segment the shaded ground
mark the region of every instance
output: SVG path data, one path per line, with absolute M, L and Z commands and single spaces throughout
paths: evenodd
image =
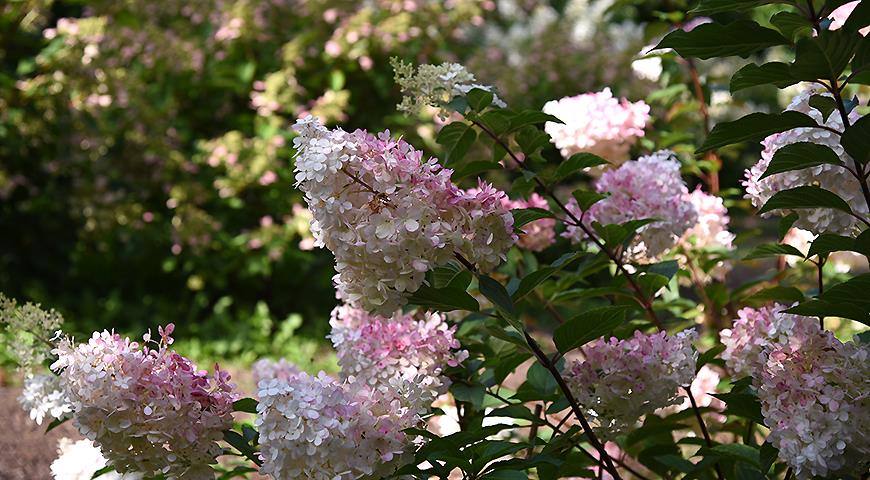
M 45 435 L 46 423 L 40 426 L 31 421 L 27 413 L 20 406 L 17 400 L 21 389 L 0 386 L 0 417 L 3 429 L 0 433 L 0 480 L 51 480 L 49 465 L 57 457 L 57 442 L 61 437 L 81 438 L 68 422 Z

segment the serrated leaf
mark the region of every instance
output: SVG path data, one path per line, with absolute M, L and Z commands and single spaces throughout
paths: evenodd
M 556 329 L 553 336 L 554 342 L 560 352 L 565 353 L 607 334 L 624 322 L 629 307 L 619 306 L 617 307 L 604 307 L 586 311 L 567 321 Z
M 799 256 L 797 257 L 805 258 L 802 252 L 793 246 L 786 244 L 766 244 L 755 247 L 750 254 L 744 257 L 744 260 L 750 260 L 762 258 L 777 257 L 784 255 Z
M 700 153 L 737 143 L 748 141 L 758 141 L 772 134 L 801 127 L 814 127 L 819 125 L 810 117 L 802 113 L 794 111 L 787 111 L 779 114 L 753 113 L 731 122 L 724 122 L 716 125 L 702 146 L 695 153 Z
M 258 410 L 256 410 L 258 403 L 255 399 L 251 398 L 243 398 L 233 402 L 233 411 L 238 412 L 243 412 L 247 413 L 256 414 Z
M 529 125 L 538 125 L 547 122 L 564 123 L 560 118 L 550 115 L 538 110 L 526 110 L 521 112 L 520 112 L 511 118 L 509 131 L 512 132 Z
M 845 131 L 841 138 L 841 144 L 848 154 L 862 165 L 866 165 L 870 160 L 870 116 L 863 116 L 847 129 Z
M 790 71 L 793 77 L 800 80 L 811 81 L 819 79 L 834 79 L 838 78 L 850 61 L 861 37 L 857 32 L 840 29 L 835 31 L 822 31 L 818 36 L 803 38 L 797 42 L 795 60 L 790 67 Z
M 514 228 L 518 229 L 527 224 L 545 218 L 555 218 L 555 215 L 550 211 L 542 208 L 530 207 L 532 208 L 515 209 L 511 210 L 514 220 Z
M 593 167 L 608 164 L 608 161 L 596 155 L 586 152 L 582 152 L 573 155 L 563 162 L 558 165 L 553 181 L 559 181 L 579 171 Z
M 466 95 L 469 106 L 475 111 L 480 112 L 492 104 L 494 97 L 492 92 L 479 88 L 472 88 Z
M 816 186 L 802 186 L 791 189 L 780 191 L 773 195 L 758 212 L 760 214 L 779 209 L 829 208 L 841 211 L 848 213 L 852 213 L 848 203 L 834 193 Z
M 442 128 L 435 140 L 445 147 L 445 166 L 453 165 L 461 161 L 470 148 L 474 143 L 477 137 L 476 131 L 466 124 L 461 122 L 453 122 Z
M 607 197 L 608 195 L 592 191 L 584 190 L 575 190 L 572 194 L 579 206 L 581 211 L 587 211 L 593 205 L 599 201 Z
M 733 93 L 740 90 L 761 85 L 772 84 L 780 88 L 784 88 L 798 83 L 798 80 L 793 78 L 789 69 L 789 65 L 779 62 L 770 62 L 762 65 L 748 64 L 743 67 L 734 74 L 730 81 L 730 91 Z
M 690 31 L 676 30 L 668 34 L 655 48 L 674 48 L 681 56 L 705 59 L 716 57 L 738 56 L 745 57 L 759 50 L 778 45 L 784 45 L 791 42 L 775 30 L 761 26 L 754 21 L 742 19 L 725 25 L 717 23 L 709 23 L 698 26 Z
M 806 142 L 800 142 L 787 145 L 777 150 L 768 167 L 760 179 L 763 179 L 775 174 L 789 171 L 798 170 L 824 164 L 843 165 L 837 154 L 827 146 L 819 144 Z
M 550 144 L 550 137 L 544 132 L 533 126 L 526 126 L 519 130 L 519 131 L 515 136 L 515 140 L 525 154 L 529 156 Z
M 507 110 L 499 109 L 496 109 L 485 112 L 479 116 L 478 120 L 496 134 L 499 135 L 507 131 L 510 127 L 513 113 Z
M 490 300 L 499 312 L 507 319 L 512 319 L 516 318 L 513 302 L 509 294 L 502 284 L 488 276 L 484 275 L 478 275 L 480 293 Z

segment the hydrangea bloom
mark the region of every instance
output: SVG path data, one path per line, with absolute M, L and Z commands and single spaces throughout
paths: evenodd
M 517 243 L 518 246 L 536 252 L 542 251 L 551 245 L 555 242 L 555 230 L 556 220 L 551 218 L 544 218 L 529 223 L 521 227 L 522 232 L 519 236 Z M 546 200 L 536 193 L 532 193 L 527 200 L 520 199 L 512 200 L 506 197 L 502 197 L 502 205 L 509 210 L 516 209 L 537 208 L 549 210 L 549 206 Z
M 340 129 L 329 131 L 310 116 L 298 121 L 294 128 L 300 134 L 295 140 L 297 185 L 304 193 L 313 217 L 311 230 L 318 246 L 324 246 L 335 254 L 337 272 L 335 279 L 339 297 L 350 303 L 385 314 L 391 314 L 405 302 L 405 295 L 416 291 L 423 283 L 426 271 L 453 258 L 458 251 L 484 271 L 496 267 L 515 240 L 512 215 L 500 204 L 505 194 L 482 182 L 476 191 L 465 192 L 450 182 L 451 170 L 441 168 L 434 158 L 423 162 L 422 155 L 403 140 L 391 140 L 387 131 L 376 137 L 360 130 L 348 134 Z
M 439 65 L 422 64 L 417 67 L 416 72 L 413 65 L 407 64 L 396 58 L 391 58 L 391 64 L 395 73 L 395 81 L 399 86 L 404 96 L 397 109 L 413 116 L 424 106 L 432 106 L 441 109 L 441 117 L 446 116 L 445 107 L 454 97 L 464 95 L 473 89 L 481 89 L 490 92 L 494 91 L 491 86 L 478 84 L 474 76 L 462 65 L 454 63 L 443 63 Z M 495 95 L 492 104 L 503 109 L 507 105 Z
M 867 393 L 870 388 L 870 346 L 858 342 L 842 343 L 830 332 L 821 330 L 817 319 L 784 313 L 782 305 L 767 308 L 742 310 L 732 330 L 722 332 L 722 339 L 726 346 L 725 359 L 729 367 L 738 372 L 753 375 L 766 424 L 771 430 L 769 441 L 778 448 L 780 457 L 792 468 L 799 479 L 860 474 L 870 466 L 870 400 Z
M 427 409 L 438 395 L 445 393 L 450 384 L 450 380 L 441 373 L 445 367 L 459 365 L 469 354 L 464 351 L 456 351 L 461 346 L 454 336 L 455 327 L 448 327 L 439 313 L 425 313 L 419 321 L 413 314 L 395 313 L 391 318 L 387 318 L 369 314 L 363 310 L 349 306 L 340 306 L 333 310 L 331 321 L 332 330 L 329 336 L 336 350 L 342 377 L 367 384 L 373 388 L 389 385 L 392 380 L 397 378 L 412 381 L 427 392 L 420 400 L 419 410 Z
M 690 200 L 687 187 L 680 175 L 680 164 L 673 159 L 673 151 L 660 151 L 648 156 L 644 156 L 635 161 L 627 162 L 617 169 L 605 172 L 596 182 L 595 187 L 598 192 L 610 195 L 593 205 L 583 218 L 589 225 L 594 221 L 604 224 L 621 224 L 632 220 L 651 219 L 656 221 L 639 228 L 635 239 L 628 252 L 635 260 L 653 259 L 673 247 L 684 233 L 698 222 L 698 212 Z M 562 235 L 576 243 L 581 241 L 585 235 L 579 227 L 569 225 Z M 573 197 L 566 206 L 579 218 L 582 213 Z
M 588 93 L 547 102 L 543 107 L 543 111 L 560 119 L 565 123 L 546 122 L 545 129 L 552 141 L 566 159 L 577 152 L 590 152 L 618 165 L 628 159 L 628 154 L 631 144 L 638 138 L 644 136 L 644 129 L 649 118 L 650 107 L 642 101 L 632 103 L 625 99 L 616 99 L 608 87 L 600 92 Z
M 691 346 L 697 334 L 686 331 L 671 337 L 662 331 L 651 335 L 636 332 L 632 338 L 621 340 L 612 337 L 609 341 L 601 339 L 583 347 L 584 359 L 575 361 L 566 366 L 565 379 L 579 403 L 586 409 L 596 431 L 604 439 L 610 439 L 631 429 L 642 416 L 671 405 L 678 405 L 682 399 L 679 395 L 678 387 L 691 385 L 694 377 L 697 354 Z
M 263 380 L 277 379 L 283 381 L 288 382 L 301 372 L 298 367 L 284 358 L 274 361 L 266 358 L 262 358 L 253 364 L 253 372 L 256 384 Z
M 74 441 L 68 438 L 62 438 L 58 445 L 58 458 L 53 461 L 50 467 L 53 480 L 91 480 L 96 472 L 107 466 L 108 462 L 97 447 L 89 439 Z M 105 473 L 99 476 L 100 480 L 140 480 L 143 476 L 137 473 L 120 474 L 114 471 Z
M 380 478 L 390 473 L 400 462 L 402 456 L 408 452 L 409 440 L 402 430 L 419 424 L 421 418 L 414 409 L 404 406 L 399 395 L 406 392 L 395 392 L 388 388 L 372 389 L 362 383 L 340 383 L 321 372 L 317 377 L 301 373 L 288 383 L 276 379 L 260 381 L 257 424 L 263 465 L 259 471 L 277 478 L 302 478 L 314 480 L 350 480 L 366 475 Z
M 54 351 L 59 357 L 51 368 L 61 372 L 66 394 L 72 403 L 75 423 L 82 435 L 95 442 L 117 471 L 124 472 L 161 473 L 168 478 L 213 478 L 211 465 L 221 450 L 217 442 L 222 439 L 222 431 L 232 426 L 233 385 L 228 383 L 229 375 L 217 368 L 213 377 L 197 369 L 191 361 L 169 349 L 173 327 L 171 323 L 165 329 L 160 328 L 161 339 L 156 349 L 147 347 L 151 335 L 145 335 L 144 346 L 111 332 L 94 333 L 89 342 L 75 346 L 65 338 Z
M 828 257 L 826 264 L 830 264 L 834 266 L 835 270 L 840 273 L 847 273 L 855 269 L 867 269 L 868 262 L 867 257 L 855 252 L 842 251 L 838 252 L 832 252 Z M 805 255 L 808 254 L 811 244 L 816 239 L 817 235 L 809 231 L 798 228 L 791 228 L 782 239 L 782 243 L 793 246 Z M 789 255 L 784 257 L 789 266 L 794 266 L 806 260 L 799 257 Z
M 40 425 L 46 417 L 60 420 L 72 411 L 72 407 L 68 401 L 62 387 L 60 377 L 52 374 L 44 374 L 42 375 L 29 375 L 24 380 L 23 390 L 19 400 L 23 408 L 29 412 L 30 418 Z
M 775 194 L 783 190 L 810 185 L 817 185 L 836 194 L 846 201 L 855 213 L 866 216 L 868 211 L 867 205 L 862 195 L 859 182 L 845 169 L 839 166 L 827 164 L 803 169 L 779 173 L 761 179 L 776 152 L 784 146 L 801 142 L 815 143 L 829 147 L 836 153 L 845 165 L 854 166 L 853 161 L 840 144 L 840 135 L 819 128 L 809 127 L 789 130 L 769 136 L 762 141 L 763 148 L 761 160 L 745 172 L 746 179 L 743 183 L 747 192 L 746 196 L 757 207 L 761 207 Z M 795 223 L 796 226 L 818 234 L 826 232 L 848 234 L 856 228 L 858 220 L 843 212 L 825 208 L 794 210 L 800 216 Z M 822 125 L 842 131 L 844 128 L 841 116 L 837 111 L 832 112 L 825 122 L 821 112 L 811 107 L 809 103 L 811 96 L 820 93 L 813 89 L 807 89 L 795 96 L 786 110 L 800 112 L 808 115 Z M 774 212 L 784 216 L 792 211 L 785 209 L 779 209 L 764 215 L 768 216 Z M 857 112 L 851 114 L 853 121 L 857 119 Z
M 712 249 L 733 250 L 733 242 L 736 236 L 727 229 L 731 219 L 721 197 L 714 196 L 702 191 L 699 186 L 692 193 L 688 194 L 688 198 L 697 211 L 698 217 L 697 224 L 684 232 L 679 241 L 680 245 L 688 251 L 699 251 Z M 702 279 L 707 280 L 711 277 L 718 280 L 722 280 L 731 268 L 730 263 L 719 261 L 708 275 Z

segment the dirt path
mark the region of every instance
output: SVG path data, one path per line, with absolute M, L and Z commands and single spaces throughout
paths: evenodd
M 41 426 L 35 424 L 20 406 L 17 400 L 21 389 L 0 386 L 0 424 L 4 428 L 0 433 L 0 480 L 51 480 L 49 465 L 57 457 L 57 442 L 61 437 L 81 438 L 68 422 L 45 435 L 46 423 Z

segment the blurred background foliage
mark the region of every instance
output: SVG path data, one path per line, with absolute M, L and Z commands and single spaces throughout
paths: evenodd
M 634 154 L 670 147 L 682 155 L 686 171 L 703 178 L 718 167 L 691 155 L 704 133 L 703 109 L 708 109 L 709 122 L 732 119 L 750 111 L 768 111 L 781 101 L 775 89 L 751 89 L 732 99 L 726 81 L 736 64 L 699 62 L 700 85 L 675 53 L 663 52 L 635 63 L 665 32 L 683 25 L 690 2 L 675 0 L 443 0 L 304 1 L 300 0 L 10 0 L 0 5 L 0 289 L 11 297 L 40 302 L 65 314 L 69 331 L 80 334 L 108 327 L 136 335 L 161 323 L 176 322 L 183 349 L 195 358 L 238 358 L 246 362 L 263 355 L 283 355 L 304 366 L 324 348 L 330 310 L 335 305 L 330 254 L 313 248 L 301 194 L 293 188 L 291 123 L 308 112 L 347 129 L 392 130 L 433 156 L 441 153 L 434 139 L 439 124 L 430 111 L 410 120 L 394 110 L 401 98 L 388 60 L 392 55 L 414 63 L 461 62 L 516 108 L 540 108 L 548 100 L 610 87 L 615 95 L 650 102 L 655 121 Z M 734 191 L 745 167 L 756 162 L 758 147 L 724 149 L 720 184 L 741 232 L 754 225 L 737 211 L 746 205 Z M 547 160 L 559 162 L 558 151 L 550 149 Z

